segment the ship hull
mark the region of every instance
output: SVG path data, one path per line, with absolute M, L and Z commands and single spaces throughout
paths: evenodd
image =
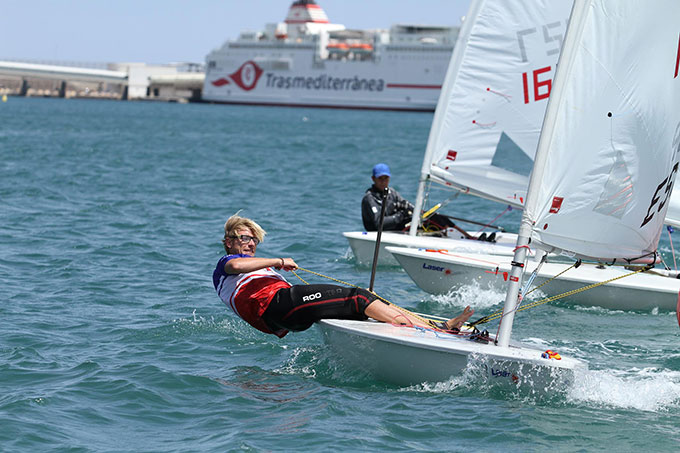
M 281 52 L 286 57 L 278 57 L 258 50 L 257 46 L 241 47 L 226 47 L 209 55 L 202 97 L 205 102 L 229 104 L 270 106 L 338 108 L 431 112 L 435 109 L 452 50 L 452 46 L 441 46 L 423 50 L 418 48 L 396 51 L 384 51 L 380 58 L 364 61 L 318 60 L 315 47 L 288 49 L 282 45 Z M 416 57 L 423 60 L 419 63 L 412 61 Z

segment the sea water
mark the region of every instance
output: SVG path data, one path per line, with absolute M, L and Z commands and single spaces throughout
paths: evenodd
M 342 232 L 362 229 L 359 206 L 375 162 L 387 162 L 392 168 L 392 186 L 413 201 L 432 114 L 76 100 L 10 98 L 0 109 L 0 451 L 513 451 L 676 450 L 680 445 L 680 330 L 674 313 L 613 311 L 560 302 L 521 312 L 516 319 L 514 338 L 582 359 L 589 364 L 570 387 L 549 398 L 489 389 L 472 374 L 445 382 L 399 387 L 379 382 L 339 361 L 322 341 L 317 327 L 279 339 L 256 331 L 231 314 L 215 295 L 210 276 L 223 251 L 220 242 L 224 220 L 236 212 L 255 219 L 269 232 L 257 253 L 265 257 L 293 257 L 300 266 L 357 285 L 368 286 L 370 270 L 356 266 Z M 455 314 L 469 303 L 482 315 L 499 309 L 504 295 L 467 286 L 446 297 L 424 294 L 400 268 L 379 269 L 375 286 L 381 296 L 411 309 L 442 315 Z M 488 223 L 506 207 L 462 195 L 445 209 L 450 214 Z M 495 222 L 515 231 L 520 214 L 515 210 Z M 667 260 L 672 262 L 673 247 L 664 232 L 661 247 Z M 304 279 L 320 284 L 327 281 L 303 272 Z M 432 195 L 444 199 L 450 194 L 435 190 Z

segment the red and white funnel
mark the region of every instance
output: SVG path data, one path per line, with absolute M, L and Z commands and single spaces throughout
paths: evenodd
M 291 5 L 286 18 L 285 23 L 289 24 L 316 23 L 325 24 L 329 23 L 328 17 L 322 8 L 316 4 L 314 0 L 297 0 Z

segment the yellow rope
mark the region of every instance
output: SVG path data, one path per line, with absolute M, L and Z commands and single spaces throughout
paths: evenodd
M 533 302 L 516 310 L 517 312 L 536 307 L 544 304 L 580 293 L 635 274 L 649 270 L 649 267 L 643 267 L 635 271 L 600 282 L 589 285 L 541 300 Z M 405 313 L 428 324 L 435 319 L 426 318 L 399 306 L 382 297 L 373 291 L 369 291 L 377 298 L 389 305 Z M 351 287 L 362 288 L 362 287 L 328 276 L 300 267 L 298 269 L 320 277 L 328 279 Z M 491 321 L 502 317 L 502 309 L 490 315 L 486 316 L 471 324 L 473 326 Z M 547 283 L 557 278 L 568 270 L 574 267 L 575 263 L 539 286 L 526 293 L 527 295 L 533 291 L 543 286 Z M 308 285 L 310 284 L 303 279 L 292 269 L 293 274 L 304 283 Z
M 544 286 L 560 276 L 569 270 L 576 266 L 577 262 L 575 262 L 569 267 L 565 269 L 551 278 L 547 280 L 540 285 L 533 288 L 529 291 L 527 292 L 525 296 L 532 293 L 532 292 L 537 290 L 543 286 Z
M 597 283 L 593 284 L 558 295 L 539 301 L 534 302 L 518 310 L 519 311 L 537 306 L 546 303 L 576 294 L 580 293 L 599 286 L 618 280 L 622 278 L 630 276 L 639 273 L 644 272 L 649 269 L 644 267 L 635 271 L 616 277 Z
M 528 304 L 516 310 L 518 312 L 531 308 L 566 297 L 583 292 L 608 283 L 648 270 L 646 266 L 635 271 L 600 282 L 589 285 L 557 295 Z M 502 310 L 484 318 L 482 322 L 472 323 L 475 324 L 488 322 L 502 317 Z
M 318 276 L 324 278 L 343 284 L 349 286 L 359 288 L 359 286 L 328 276 L 309 270 L 298 266 L 298 270 L 301 270 Z M 308 285 L 310 284 L 303 279 L 293 270 L 292 269 L 293 274 L 297 277 L 304 283 Z
M 547 280 L 537 287 L 533 288 L 524 295 L 524 297 L 536 290 L 544 286 L 557 278 L 575 266 L 576 262 L 574 264 Z M 501 315 L 503 310 L 499 310 L 478 320 L 471 324 L 474 325 L 485 323 L 489 321 L 497 318 Z

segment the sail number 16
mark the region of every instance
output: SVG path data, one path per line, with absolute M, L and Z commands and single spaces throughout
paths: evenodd
M 524 103 L 527 104 L 530 102 L 530 95 L 533 94 L 533 102 L 549 98 L 552 85 L 552 78 L 545 78 L 544 74 L 551 71 L 551 66 L 541 68 L 537 69 L 528 73 L 526 72 L 522 73 L 523 90 L 524 98 Z M 530 83 L 533 83 L 533 89 L 530 91 Z

